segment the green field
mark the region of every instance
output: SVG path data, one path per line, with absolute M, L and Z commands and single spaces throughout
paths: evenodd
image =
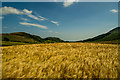
M 6 46 L 19 45 L 24 45 L 29 43 L 16 42 L 4 41 L 2 41 L 2 46 Z

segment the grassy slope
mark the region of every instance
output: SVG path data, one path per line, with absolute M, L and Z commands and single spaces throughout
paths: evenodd
M 4 38 L 8 38 L 10 40 L 8 41 L 15 42 L 19 42 L 28 43 L 32 43 L 39 42 L 33 38 L 32 35 L 22 32 L 17 32 L 19 33 L 14 33 L 6 34 L 2 34 L 2 41 L 4 41 Z
M 51 37 L 43 39 L 41 37 L 34 35 L 29 34 L 24 32 L 18 32 L 14 33 L 10 33 L 2 34 L 2 39 L 3 43 L 2 41 L 2 46 L 9 46 L 14 45 L 27 44 L 34 44 L 45 43 L 49 43 L 60 42 L 64 42 L 64 41 L 60 39 L 55 37 Z M 7 41 L 6 39 L 7 37 Z
M 82 42 L 94 42 L 107 43 L 120 43 L 120 36 L 119 38 L 120 32 L 120 27 L 118 27 L 112 30 L 107 33 L 97 36 L 96 37 L 85 40 Z
M 120 29 L 118 28 L 116 29 L 115 29 L 109 32 L 110 34 L 101 39 L 98 40 L 100 41 L 111 41 L 120 40 L 119 33 L 120 35 Z

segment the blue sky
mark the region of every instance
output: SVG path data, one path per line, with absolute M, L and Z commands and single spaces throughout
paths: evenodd
M 3 2 L 2 4 L 2 8 L 0 8 L 2 11 L 2 17 L 0 17 L 1 20 L 2 18 L 2 31 L 3 33 L 20 32 L 26 32 L 28 33 L 37 35 L 43 38 L 48 37 L 58 37 L 64 40 L 68 40 L 72 41 L 77 40 L 82 40 L 96 36 L 103 33 L 107 32 L 112 29 L 118 26 L 118 3 L 116 2 L 17 2 L 19 3 L 11 2 L 13 3 L 7 2 Z
M 3 2 L 59 2 L 70 1 L 83 2 L 119 2 L 119 0 L 0 0 Z

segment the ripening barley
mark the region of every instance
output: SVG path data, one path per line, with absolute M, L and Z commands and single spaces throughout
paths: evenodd
M 3 47 L 2 50 L 2 66 L 3 78 L 117 78 L 118 76 L 118 71 L 119 69 L 118 64 L 119 66 L 118 59 L 118 45 L 108 44 L 87 43 L 86 43 L 55 43 L 51 44 L 43 44 L 23 45 L 15 46 Z

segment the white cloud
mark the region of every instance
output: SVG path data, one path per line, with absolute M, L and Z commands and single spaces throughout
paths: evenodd
M 119 12 L 117 11 L 119 10 L 113 9 L 111 10 L 110 11 L 110 12 L 115 13 Z
M 39 15 L 35 15 L 31 14 L 34 12 L 32 10 L 22 9 L 24 10 L 19 10 L 15 8 L 11 7 L 9 7 L 5 6 L 5 7 L 0 8 L 0 12 L 4 15 L 11 14 L 24 15 L 28 16 L 30 18 L 40 21 L 48 20 L 47 18 L 43 17 Z M 57 25 L 58 27 L 59 25 L 59 23 L 55 21 L 51 21 L 49 20 L 49 21 Z M 24 18 L 20 18 L 23 19 L 21 20 L 28 21 L 28 20 Z
M 3 11 L 1 12 L 0 13 L 2 13 L 2 15 L 13 14 L 18 14 L 16 15 L 23 14 L 23 12 L 16 9 L 12 7 L 5 7 L 7 6 L 0 8 L 0 11 Z
M 78 2 L 80 0 L 65 0 L 63 4 L 64 7 L 67 7 L 71 5 L 75 2 Z
M 57 25 L 58 27 L 59 25 L 59 23 L 55 21 L 49 21 Z
M 37 20 L 43 20 L 41 21 L 46 20 L 47 20 L 47 19 L 41 16 L 36 16 L 31 13 L 33 12 L 26 9 L 24 9 L 23 12 L 25 12 L 26 15 L 31 18 Z
M 36 20 L 40 20 L 39 17 L 37 17 L 33 15 L 32 16 L 32 11 L 26 10 L 28 9 L 21 10 L 21 11 L 15 8 L 11 7 L 9 7 L 5 6 L 5 7 L 0 8 L 0 10 L 2 14 L 2 15 L 13 14 L 22 15 L 26 15 L 31 18 Z
M 26 9 L 25 9 L 22 11 L 28 14 L 31 14 L 33 12 Z
M 41 20 L 39 18 L 31 14 L 27 14 L 27 16 L 31 18 L 37 20 Z
M 24 25 L 33 26 L 45 29 L 49 29 L 47 27 L 42 25 L 29 23 L 23 22 L 19 22 L 19 24 Z
M 30 21 L 26 18 L 20 18 L 25 21 Z
M 64 4 L 64 7 L 67 7 L 71 5 L 72 4 L 74 3 L 72 2 L 64 2 L 63 6 Z
M 37 20 L 41 20 L 37 17 L 38 16 L 32 15 L 32 10 L 30 11 L 26 9 L 23 10 L 23 11 L 25 15 L 26 15 L 31 18 Z
M 41 16 L 39 16 L 40 18 L 40 20 L 49 20 Z
M 5 17 L 0 16 L 0 19 L 3 19 Z

